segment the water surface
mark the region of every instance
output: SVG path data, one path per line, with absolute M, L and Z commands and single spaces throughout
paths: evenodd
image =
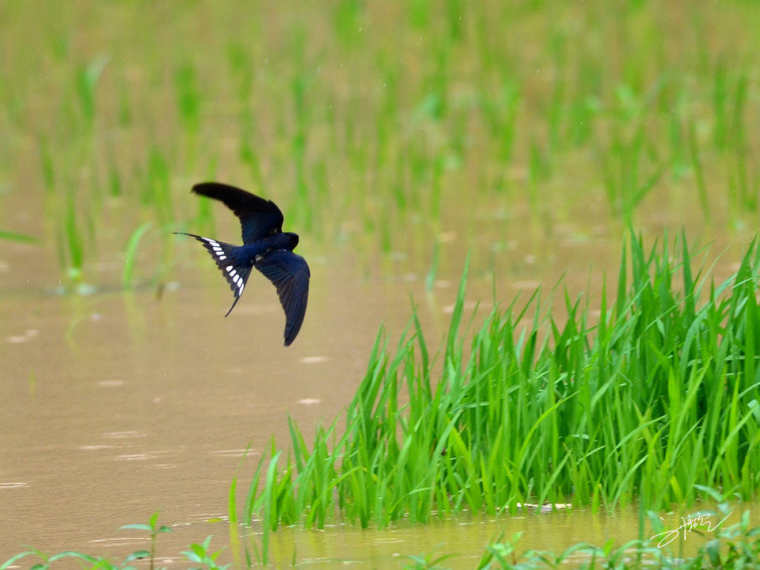
M 668 8 L 612 13 L 604 2 L 565 7 L 562 14 L 498 2 L 446 2 L 448 13 L 423 2 L 353 10 L 357 3 L 268 7 L 200 1 L 178 8 L 119 3 L 45 5 L 9 3 L 0 9 L 0 229 L 38 237 L 37 245 L 0 240 L 0 561 L 29 544 L 49 553 L 66 549 L 119 557 L 145 544 L 133 531 L 117 531 L 122 524 L 144 522 L 154 510 L 175 532 L 161 537 L 160 555 L 171 555 L 212 533 L 219 548 L 228 544 L 227 496 L 233 477 L 243 486 L 273 440 L 287 448 L 289 415 L 296 420 L 308 442 L 317 427 L 341 417 L 364 373 L 369 351 L 382 325 L 392 346 L 409 322 L 413 298 L 432 350 L 442 341 L 465 262 L 469 254 L 468 307 L 486 311 L 542 288 L 542 301 L 561 319 L 564 293 L 587 296 L 592 317 L 605 282 L 612 291 L 629 222 L 651 244 L 686 232 L 698 261 L 720 281 L 733 272 L 756 227 L 757 131 L 737 126 L 757 124 L 757 104 L 740 109 L 742 78 L 756 77 L 757 41 L 747 8 L 672 2 Z M 275 556 L 330 568 L 337 560 L 397 568 L 410 554 L 461 553 L 447 565 L 470 568 L 489 539 L 523 530 L 522 547 L 561 549 L 575 542 L 627 541 L 639 536 L 637 511 L 603 515 L 576 511 L 485 520 L 468 518 L 376 531 L 337 526 L 319 532 L 285 528 L 271 539 Z M 189 186 L 210 177 L 244 186 L 275 200 L 286 211 L 285 229 L 301 233 L 299 249 L 313 269 L 309 305 L 303 328 L 291 348 L 282 347 L 283 316 L 271 284 L 254 274 L 231 317 L 222 317 L 232 301 L 228 287 L 197 243 L 169 236 L 172 230 L 191 230 L 236 243 L 240 231 L 233 217 L 217 204 L 205 219 Z M 637 187 L 661 167 L 666 168 L 651 192 L 625 216 L 610 192 L 609 179 Z M 121 286 L 126 244 L 137 226 L 152 223 L 136 254 L 134 291 Z M 698 180 L 688 146 L 690 132 L 701 150 L 708 204 L 700 202 Z M 512 93 L 518 93 L 513 147 L 506 140 Z M 757 103 L 756 84 L 748 82 L 746 101 Z M 82 267 L 75 267 L 76 241 L 82 246 Z M 636 132 L 646 138 L 636 152 Z

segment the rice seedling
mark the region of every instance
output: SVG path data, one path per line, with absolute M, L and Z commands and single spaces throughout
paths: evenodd
M 171 223 L 174 219 L 174 215 L 171 188 L 171 179 L 168 160 L 163 152 L 154 145 L 149 151 L 147 159 L 147 171 L 144 183 L 142 198 L 144 204 L 153 206 L 159 223 L 163 225 Z
M 621 259 L 617 297 L 608 305 L 605 292 L 596 325 L 582 299 L 565 298 L 565 318 L 543 313 L 536 294 L 520 307 L 515 301 L 488 314 L 464 351 L 463 312 L 467 271 L 463 275 L 445 344 L 436 358 L 432 358 L 413 309 L 412 332 L 403 335 L 392 353 L 381 331 L 371 352 L 367 371 L 345 416 L 345 432 L 337 434 L 335 424 L 318 431 L 311 447 L 306 445 L 297 426 L 291 422 L 291 456 L 273 447 L 263 482 L 256 476 L 250 488 L 247 514 L 259 513 L 266 528 L 299 522 L 320 528 L 331 517 L 381 528 L 402 517 L 419 522 L 461 511 L 495 513 L 514 510 L 519 502 L 553 503 L 573 501 L 573 505 L 612 509 L 641 499 L 650 508 L 695 502 L 700 484 L 751 497 L 760 485 L 760 433 L 758 368 L 760 313 L 757 300 L 758 247 L 751 243 L 735 276 L 718 286 L 693 271 L 690 252 L 683 236 L 676 246 L 665 242 L 646 251 L 640 238 L 631 236 Z
M 154 512 L 149 519 L 148 524 L 128 524 L 121 527 L 122 530 L 139 530 L 149 532 L 151 546 L 149 551 L 137 551 L 131 555 L 132 559 L 149 558 L 151 570 L 154 568 L 154 561 L 156 550 L 156 542 L 159 534 L 169 532 L 171 530 L 167 525 L 158 525 L 158 512 Z
M 253 90 L 254 70 L 253 60 L 245 46 L 239 43 L 231 43 L 228 47 L 227 54 L 230 67 L 238 82 L 238 98 L 243 106 L 247 105 Z
M 714 73 L 712 99 L 712 104 L 714 117 L 713 136 L 714 144 L 717 149 L 721 150 L 726 146 L 728 125 L 729 120 L 727 98 L 728 100 L 727 72 L 726 67 L 722 59 L 715 64 Z
M 432 291 L 435 284 L 436 277 L 438 272 L 440 243 L 436 238 L 433 244 L 433 251 L 430 266 L 425 279 L 425 287 L 428 292 Z
M 710 217 L 710 211 L 709 202 L 700 155 L 699 146 L 696 135 L 694 123 L 690 123 L 689 126 L 688 136 L 689 152 L 692 168 L 694 172 L 700 203 L 704 217 L 709 223 Z
M 81 229 L 77 217 L 74 194 L 71 190 L 67 195 L 65 216 L 63 226 L 65 250 L 65 262 L 67 269 L 67 275 L 70 280 L 74 282 L 79 282 L 82 277 L 82 271 L 84 259 L 84 244 Z
M 530 178 L 533 189 L 532 194 L 534 197 L 533 202 L 536 202 L 535 195 L 539 184 L 548 180 L 551 174 L 551 168 L 548 153 L 541 148 L 540 144 L 534 141 L 530 146 L 530 159 L 529 166 Z
M 434 555 L 432 554 L 424 554 L 422 555 L 408 555 L 405 557 L 411 561 L 403 567 L 406 569 L 413 570 L 442 570 L 447 567 L 438 564 L 448 559 L 455 558 L 455 554 Z
M 644 149 L 647 143 L 644 129 L 640 126 L 630 138 L 623 132 L 617 131 L 613 133 L 613 139 L 609 147 L 599 153 L 600 165 L 606 196 L 613 214 L 621 217 L 630 223 L 635 210 L 640 203 L 655 186 L 667 167 L 666 163 L 655 164 L 649 167 L 651 173 L 642 181 L 641 174 L 642 163 L 646 156 Z
M 133 275 L 135 262 L 137 251 L 140 241 L 143 236 L 152 226 L 152 222 L 145 222 L 134 231 L 130 237 L 126 247 L 122 275 L 122 284 L 125 289 L 131 288 L 133 284 Z
M 255 145 L 251 143 L 252 136 L 244 125 L 240 141 L 239 154 L 241 161 L 249 168 L 249 177 L 253 180 L 256 187 L 263 193 L 265 188 L 260 164 L 259 153 L 255 150 Z M 243 124 L 245 125 L 250 121 L 244 120 Z
M 62 560 L 75 559 L 81 564 L 90 563 L 91 567 L 104 568 L 109 570 L 112 568 L 119 568 L 109 562 L 99 558 L 85 554 L 73 551 L 66 551 L 50 555 L 36 549 L 31 549 L 19 553 L 13 556 L 0 565 L 0 569 L 13 568 L 18 561 L 28 557 L 33 556 L 42 560 L 31 567 L 40 570 L 47 570 L 55 563 Z
M 597 63 L 591 59 L 589 55 L 584 54 L 578 65 L 577 73 L 578 77 L 575 86 L 576 93 L 573 94 L 568 111 L 567 137 L 571 145 L 578 147 L 588 143 L 592 138 L 594 131 L 594 123 L 601 111 L 601 103 L 600 96 L 602 92 L 601 86 L 602 82 L 602 71 Z
M 199 127 L 200 115 L 200 95 L 197 84 L 196 73 L 195 67 L 192 62 L 186 61 L 177 67 L 174 75 L 174 79 L 176 94 L 176 104 L 179 117 L 184 128 L 189 133 L 196 133 Z
M 673 179 L 679 179 L 685 176 L 689 172 L 690 166 L 694 164 L 687 156 L 687 148 L 685 138 L 682 113 L 675 111 L 670 114 L 668 121 L 668 136 L 670 144 L 668 163 L 670 167 L 670 173 Z
M 545 112 L 547 125 L 548 145 L 551 151 L 559 148 L 561 144 L 561 130 L 565 115 L 567 106 L 565 99 L 567 82 L 564 77 L 567 72 L 567 57 L 564 34 L 554 30 L 548 39 L 547 51 L 552 60 L 555 76 L 547 108 Z
M 93 59 L 86 65 L 81 65 L 77 68 L 75 81 L 76 91 L 78 97 L 81 114 L 88 129 L 92 127 L 95 118 L 96 106 L 95 91 L 99 80 L 110 59 L 105 56 L 100 56 Z
M 108 170 L 109 194 L 113 197 L 119 197 L 122 193 L 122 188 L 121 177 L 119 173 L 118 167 L 114 163 L 110 161 Z
M 757 209 L 756 181 L 747 179 L 751 176 L 748 171 L 747 158 L 748 151 L 744 125 L 745 121 L 744 109 L 747 97 L 747 76 L 743 74 L 738 78 L 735 93 L 734 110 L 731 125 L 731 137 L 736 157 L 736 166 L 735 175 L 732 179 L 732 183 L 735 187 L 740 207 L 752 211 Z
M 47 144 L 44 139 L 40 139 L 39 144 L 39 151 L 45 189 L 49 192 L 55 191 L 55 170 L 52 157 Z
M 189 561 L 195 564 L 200 564 L 202 568 L 207 568 L 210 570 L 224 570 L 230 566 L 229 564 L 225 565 L 219 565 L 216 560 L 223 550 L 212 552 L 209 549 L 212 537 L 208 536 L 203 542 L 191 544 L 188 551 L 182 552 Z
M 498 98 L 492 99 L 486 95 L 489 91 L 485 90 L 479 102 L 480 108 L 484 123 L 490 130 L 490 136 L 494 139 L 495 157 L 500 163 L 508 164 L 512 157 L 515 135 L 515 126 L 521 99 L 519 87 L 514 78 L 504 78 Z
M 125 129 L 133 125 L 133 113 L 130 104 L 127 87 L 123 79 L 122 80 L 119 92 L 119 108 L 118 112 L 119 126 Z
M 33 236 L 28 235 L 9 231 L 0 230 L 0 240 L 12 241 L 14 242 L 34 244 L 38 244 L 40 241 L 39 239 Z
M 342 0 L 334 7 L 332 17 L 333 25 L 338 37 L 345 45 L 350 47 L 358 41 L 361 36 L 362 27 L 361 20 L 363 13 L 363 4 L 357 0 Z
M 429 25 L 430 17 L 430 4 L 429 0 L 415 0 L 409 3 L 407 17 L 412 28 L 424 29 Z

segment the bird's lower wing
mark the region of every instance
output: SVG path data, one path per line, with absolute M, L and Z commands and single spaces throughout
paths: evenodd
M 275 285 L 282 306 L 286 316 L 286 322 L 284 334 L 285 346 L 290 345 L 297 335 L 303 322 L 307 306 L 310 274 L 310 270 L 304 258 L 288 250 L 281 249 L 269 252 L 255 263 L 255 267 Z

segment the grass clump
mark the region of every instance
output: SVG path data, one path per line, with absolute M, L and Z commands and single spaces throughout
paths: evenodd
M 403 517 L 418 522 L 463 511 L 494 513 L 516 509 L 519 503 L 571 502 L 577 506 L 611 509 L 639 499 L 646 508 L 658 509 L 675 502 L 689 505 L 697 499 L 698 485 L 749 498 L 760 485 L 760 412 L 759 399 L 760 309 L 757 298 L 758 245 L 752 241 L 735 275 L 719 286 L 693 274 L 690 251 L 683 237 L 677 248 L 681 260 L 673 261 L 674 247 L 665 242 L 646 251 L 641 239 L 632 236 L 622 254 L 616 298 L 608 305 L 604 287 L 598 321 L 581 301 L 565 297 L 566 317 L 542 313 L 537 292 L 521 308 L 515 303 L 490 311 L 465 352 L 461 337 L 467 270 L 463 276 L 440 363 L 430 355 L 416 312 L 412 319 L 413 333 L 403 336 L 392 354 L 380 333 L 371 354 L 367 371 L 346 414 L 344 433 L 338 434 L 335 425 L 318 431 L 310 447 L 291 421 L 292 456 L 273 448 L 267 470 L 260 465 L 251 484 L 246 514 L 249 521 L 259 512 L 267 529 L 298 522 L 319 527 L 336 515 L 365 527 L 374 524 L 380 528 Z

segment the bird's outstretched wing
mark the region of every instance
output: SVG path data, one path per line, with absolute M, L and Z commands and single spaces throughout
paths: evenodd
M 229 316 L 242 294 L 251 271 L 251 267 L 249 263 L 241 263 L 235 253 L 243 248 L 198 235 L 184 232 L 173 232 L 176 234 L 189 236 L 199 241 L 211 255 L 228 283 L 235 297 L 234 301 L 225 316 Z
M 197 194 L 221 201 L 234 212 L 241 222 L 243 242 L 247 244 L 272 234 L 281 232 L 283 217 L 282 213 L 275 203 L 238 188 L 221 183 L 211 182 L 195 184 L 191 190 Z
M 280 249 L 268 253 L 255 263 L 255 267 L 275 285 L 282 306 L 286 316 L 286 322 L 284 334 L 284 344 L 287 346 L 291 344 L 297 335 L 303 322 L 307 305 L 310 274 L 309 268 L 304 258 L 288 250 Z

